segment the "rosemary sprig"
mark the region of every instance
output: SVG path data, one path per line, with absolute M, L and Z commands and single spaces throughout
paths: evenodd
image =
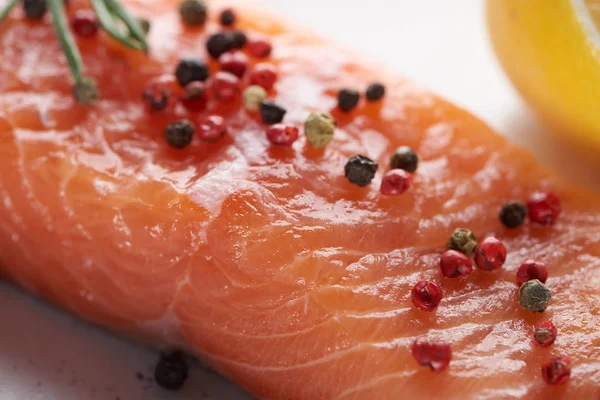
M 113 14 L 118 16 L 125 24 L 129 30 L 131 35 L 139 42 L 142 47 L 142 50 L 146 52 L 148 51 L 148 46 L 146 40 L 146 35 L 138 19 L 136 18 L 132 18 L 117 0 L 104 0 L 107 6 Z
M 133 38 L 123 33 L 117 25 L 110 8 L 108 6 L 109 0 L 91 0 L 92 5 L 95 10 L 101 24 L 106 31 L 117 40 L 127 46 L 137 50 L 147 52 L 148 48 L 145 39 L 145 36 L 138 25 L 131 19 L 125 11 L 121 8 L 122 13 L 115 15 L 119 18 L 126 24 L 134 36 Z M 123 20 L 124 16 L 131 21 L 132 26 L 135 26 L 135 29 L 140 36 L 144 39 L 140 42 L 135 32 L 131 30 L 131 29 L 125 20 Z
M 63 0 L 47 0 L 47 4 L 50 12 L 52 15 L 52 23 L 66 58 L 76 84 L 82 80 L 82 76 L 83 66 L 80 53 L 76 45 L 73 37 L 69 28 L 63 6 Z
M 19 0 L 10 0 L 0 11 L 0 22 L 7 16 L 14 7 L 18 1 Z

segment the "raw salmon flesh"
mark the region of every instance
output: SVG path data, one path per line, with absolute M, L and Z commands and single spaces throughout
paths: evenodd
M 270 97 L 289 109 L 284 121 L 301 127 L 311 110 L 331 111 L 338 123 L 332 143 L 320 150 L 309 145 L 303 135 L 290 149 L 270 145 L 258 116 L 245 111 L 240 98 L 228 104 L 213 104 L 211 112 L 226 116 L 230 133 L 215 144 L 195 140 L 184 150 L 169 148 L 162 134 L 171 117 L 147 111 L 140 96 L 147 82 L 160 74 L 172 74 L 179 59 L 191 55 L 207 60 L 206 36 L 221 29 L 215 19 L 226 2 L 210 1 L 213 12 L 205 29 L 188 29 L 180 22 L 176 1 L 126 1 L 131 12 L 151 18 L 150 57 L 124 48 L 104 34 L 78 41 L 88 74 L 98 80 L 103 100 L 90 107 L 81 106 L 72 98 L 70 74 L 48 16 L 42 22 L 28 22 L 17 9 L 0 26 L 0 274 L 28 290 L 91 322 L 166 348 L 182 348 L 197 356 L 260 399 L 328 400 L 339 399 L 600 399 L 600 202 L 594 194 L 568 185 L 524 151 L 509 144 L 477 118 L 402 79 L 392 78 L 378 67 L 356 62 L 360 58 L 248 5 L 238 5 L 239 26 L 250 35 L 270 34 L 274 49 L 271 60 L 279 69 L 279 79 Z M 504 268 L 493 272 L 478 270 L 461 279 L 443 279 L 438 260 L 454 227 L 470 228 L 479 238 L 492 233 L 505 242 L 509 254 Z M 497 213 L 508 200 L 523 199 L 538 190 L 551 190 L 561 198 L 563 212 L 553 227 L 527 224 L 513 231 L 503 227 Z M 514 271 L 530 257 L 547 263 L 553 298 L 545 313 L 533 313 L 520 308 Z M 383 197 L 378 190 L 392 153 L 400 145 L 412 146 L 422 159 L 410 190 L 399 197 Z M 410 353 L 411 342 L 420 337 L 450 342 L 454 356 L 449 368 L 438 374 L 418 364 Z M 373 81 L 384 81 L 388 92 L 382 102 L 364 103 L 346 115 L 336 110 L 336 92 L 344 86 L 363 90 Z M 422 278 L 441 283 L 445 295 L 436 313 L 419 312 L 411 303 L 410 288 Z M 380 168 L 370 186 L 361 189 L 344 178 L 344 163 L 357 153 L 378 161 Z M 547 385 L 541 377 L 540 365 L 555 355 L 572 359 L 572 378 L 563 385 Z M 532 344 L 532 327 L 551 318 L 560 332 L 554 345 L 543 349 Z M 71 1 L 69 12 L 90 5 L 85 1 Z

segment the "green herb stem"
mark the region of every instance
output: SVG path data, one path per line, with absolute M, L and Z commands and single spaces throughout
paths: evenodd
M 81 82 L 82 78 L 83 66 L 80 53 L 75 43 L 74 39 L 68 26 L 67 20 L 63 10 L 64 5 L 63 0 L 48 0 L 47 4 L 52 16 L 53 25 L 62 48 L 67 60 L 71 72 L 76 83 Z
M 108 8 L 106 0 L 91 0 L 92 5 L 95 10 L 99 20 L 104 29 L 114 38 L 125 45 L 134 49 L 139 50 L 146 51 L 147 47 L 145 43 L 141 43 L 136 40 L 133 40 L 122 32 L 116 24 L 116 22 L 110 9 Z M 117 15 L 118 18 L 122 17 Z
M 18 1 L 19 0 L 10 0 L 0 11 L 0 22 L 7 16 L 14 7 Z
M 148 52 L 148 46 L 146 40 L 146 36 L 139 22 L 136 18 L 131 17 L 118 1 L 119 0 L 105 0 L 106 5 L 110 11 L 111 10 L 113 14 L 117 15 L 125 24 L 128 28 L 132 36 L 139 41 L 143 51 Z

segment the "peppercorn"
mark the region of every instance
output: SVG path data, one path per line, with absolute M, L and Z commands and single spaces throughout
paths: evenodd
M 239 51 L 235 51 L 224 53 L 219 59 L 219 65 L 221 70 L 231 73 L 242 79 L 248 67 L 248 58 L 243 52 Z
M 271 125 L 278 123 L 282 121 L 287 111 L 286 109 L 272 101 L 263 101 L 260 105 L 260 112 L 262 121 L 266 124 Z
M 221 25 L 225 26 L 229 26 L 233 25 L 236 21 L 237 18 L 235 12 L 230 8 L 227 9 L 223 10 L 220 15 L 220 21 Z
M 547 321 L 537 326 L 534 332 L 534 342 L 538 345 L 542 347 L 548 347 L 554 343 L 558 334 L 558 330 L 551 321 Z
M 542 375 L 543 379 L 546 383 L 554 385 L 558 385 L 563 384 L 569 380 L 571 372 L 571 361 L 567 358 L 556 357 L 543 364 L 541 368 Z
M 551 299 L 551 291 L 542 283 L 536 279 L 525 282 L 522 284 L 519 290 L 519 301 L 521 306 L 527 310 L 537 312 L 543 312 L 547 307 Z
M 401 169 L 411 173 L 415 172 L 417 169 L 419 161 L 418 155 L 408 146 L 402 146 L 397 148 L 390 160 L 390 169 Z
M 183 119 L 172 123 L 167 126 L 164 131 L 164 135 L 167 142 L 170 146 L 177 148 L 183 148 L 187 146 L 191 143 L 195 130 L 193 124 L 188 120 Z
M 346 88 L 339 91 L 338 94 L 338 107 L 344 112 L 348 112 L 356 107 L 360 99 L 360 95 L 358 91 Z
M 516 275 L 517 283 L 519 287 L 524 283 L 528 281 L 536 279 L 543 283 L 545 283 L 548 277 L 548 271 L 547 267 L 543 262 L 535 260 L 527 260 L 521 265 L 517 271 Z
M 196 111 L 200 111 L 206 108 L 207 102 L 206 92 L 204 83 L 199 81 L 191 82 L 185 86 L 184 93 L 181 99 L 181 103 L 189 110 Z
M 87 10 L 77 10 L 74 14 L 71 20 L 71 25 L 73 32 L 82 37 L 91 37 L 97 34 L 98 30 L 98 22 L 96 14 L 94 12 Z
M 411 292 L 411 299 L 414 305 L 421 310 L 428 312 L 435 311 L 442 299 L 443 295 L 442 289 L 438 284 L 424 280 L 420 280 L 413 288 Z
M 281 146 L 290 146 L 297 140 L 299 131 L 296 127 L 289 125 L 279 123 L 273 125 L 268 128 L 266 133 L 269 141 L 273 144 Z
M 217 59 L 223 54 L 229 51 L 233 48 L 234 42 L 234 35 L 228 32 L 220 32 L 210 36 L 206 43 L 206 47 L 209 54 L 212 58 Z
M 182 19 L 185 24 L 191 26 L 202 26 L 205 24 L 207 17 L 207 9 L 206 5 L 203 0 L 185 0 L 180 3 L 179 12 Z
M 370 158 L 360 155 L 355 155 L 348 160 L 345 166 L 344 170 L 346 178 L 352 183 L 360 187 L 364 187 L 369 185 L 374 177 L 378 168 L 378 164 Z
M 442 273 L 444 277 L 449 278 L 454 278 L 469 274 L 471 273 L 473 268 L 471 260 L 467 256 L 460 252 L 455 250 L 447 250 L 441 255 L 440 260 L 440 268 Z
M 215 99 L 222 102 L 226 102 L 234 100 L 239 95 L 240 89 L 240 82 L 238 77 L 228 72 L 222 71 L 218 71 L 215 75 L 209 82 L 209 91 Z
M 41 19 L 45 14 L 47 10 L 46 0 L 23 0 L 22 4 L 25 14 L 28 19 L 37 20 Z
M 76 100 L 80 103 L 84 105 L 90 105 L 94 103 L 98 100 L 99 96 L 99 92 L 98 87 L 96 81 L 90 78 L 83 77 L 79 82 L 76 82 L 73 88 L 73 93 Z
M 336 124 L 336 120 L 329 114 L 324 112 L 312 112 L 307 119 L 304 127 L 307 140 L 313 147 L 323 147 L 329 144 L 333 139 Z
M 380 83 L 373 83 L 367 88 L 366 93 L 366 97 L 368 101 L 372 102 L 377 101 L 384 97 L 385 93 L 385 87 Z
M 416 361 L 421 365 L 429 367 L 433 372 L 441 372 L 447 368 L 452 358 L 452 351 L 450 345 L 444 342 L 432 343 L 426 342 L 418 339 L 413 342 L 411 348 L 411 352 Z
M 499 217 L 503 225 L 509 228 L 517 228 L 521 226 L 524 222 L 528 212 L 527 208 L 523 202 L 515 200 L 516 201 L 511 201 L 503 205 L 499 213 Z
M 413 182 L 413 178 L 411 174 L 403 170 L 399 169 L 395 169 L 387 172 L 383 177 L 380 189 L 381 194 L 387 196 L 394 196 L 401 195 L 409 189 Z
M 206 81 L 209 76 L 209 69 L 207 65 L 200 60 L 191 58 L 186 58 L 179 61 L 175 71 L 175 75 L 180 85 L 185 87 L 189 83 L 195 81 Z
M 150 32 L 151 28 L 151 22 L 147 19 L 143 17 L 137 17 L 137 20 L 144 33 L 147 34 Z
M 169 93 L 165 89 L 157 87 L 153 85 L 147 86 L 142 94 L 142 98 L 151 110 L 157 111 L 166 108 L 169 102 Z
M 235 49 L 241 49 L 245 47 L 248 41 L 247 37 L 245 33 L 241 31 L 235 31 L 231 33 L 232 44 L 232 48 Z
M 448 248 L 459 251 L 463 253 L 467 256 L 471 256 L 473 253 L 477 245 L 477 240 L 474 234 L 470 230 L 462 228 L 459 228 L 454 230 L 448 242 Z
M 260 86 L 256 85 L 251 85 L 244 90 L 243 95 L 243 100 L 245 108 L 249 111 L 254 112 L 259 110 L 261 104 L 267 96 L 266 90 Z
M 529 198 L 527 204 L 529 218 L 532 222 L 544 225 L 553 225 L 558 217 L 562 210 L 561 208 L 560 199 L 555 194 L 548 192 L 534 192 Z
M 167 355 L 163 354 L 156 366 L 154 376 L 155 380 L 160 387 L 174 391 L 180 389 L 188 378 L 188 366 L 181 351 L 177 351 Z
M 254 85 L 258 85 L 264 88 L 268 91 L 273 87 L 278 78 L 277 68 L 273 64 L 267 63 L 257 63 L 253 68 L 250 74 L 250 84 Z
M 479 243 L 475 250 L 474 261 L 478 268 L 483 270 L 490 271 L 501 268 L 504 264 L 506 259 L 506 249 L 503 242 L 494 237 L 487 237 Z
M 204 141 L 211 142 L 215 141 L 226 135 L 227 131 L 227 127 L 224 118 L 220 116 L 216 115 L 210 115 L 203 119 L 202 119 L 198 125 L 198 135 L 200 139 Z

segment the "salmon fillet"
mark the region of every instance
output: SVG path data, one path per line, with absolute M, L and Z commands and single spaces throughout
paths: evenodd
M 214 14 L 204 30 L 185 30 L 180 22 L 175 1 L 127 1 L 128 8 L 152 19 L 151 58 L 122 48 L 105 35 L 78 41 L 88 73 L 98 80 L 103 99 L 91 108 L 78 105 L 72 97 L 68 69 L 49 21 L 29 23 L 17 12 L 0 25 L 0 274 L 72 313 L 114 331 L 169 348 L 184 348 L 262 399 L 600 399 L 600 200 L 589 192 L 570 186 L 468 113 L 402 79 L 394 78 L 377 66 L 359 63 L 357 56 L 248 5 L 237 7 L 242 29 L 271 35 L 280 76 L 272 98 L 287 107 L 286 121 L 300 127 L 310 111 L 335 109 L 337 90 L 346 86 L 363 88 L 376 79 L 385 82 L 388 92 L 383 102 L 362 104 L 349 115 L 333 111 L 338 123 L 333 142 L 323 149 L 312 148 L 302 136 L 290 149 L 271 146 L 257 117 L 244 111 L 240 100 L 211 110 L 227 117 L 230 134 L 217 143 L 194 142 L 184 150 L 171 149 L 162 138 L 167 117 L 147 112 L 139 98 L 147 81 L 161 74 L 172 73 L 179 58 L 193 54 L 208 60 L 205 47 L 206 36 L 219 30 Z M 505 267 L 494 272 L 477 271 L 461 279 L 443 279 L 438 260 L 454 227 L 467 227 L 481 237 L 491 233 L 504 241 L 509 252 Z M 563 213 L 553 227 L 524 226 L 515 230 L 504 229 L 497 215 L 501 205 L 512 199 L 525 199 L 536 190 L 551 190 L 562 199 Z M 528 258 L 541 259 L 549 266 L 552 301 L 545 313 L 531 313 L 519 307 L 515 271 Z M 401 197 L 382 197 L 379 187 L 391 154 L 400 145 L 412 146 L 422 158 L 411 189 Z M 451 343 L 454 360 L 440 375 L 418 365 L 409 352 L 413 340 L 425 336 Z M 445 296 L 435 314 L 417 311 L 410 301 L 410 288 L 422 278 L 442 283 Z M 344 163 L 357 153 L 379 161 L 380 168 L 370 187 L 359 188 L 344 178 Z M 541 379 L 540 364 L 554 356 L 569 357 L 573 366 L 571 379 L 563 386 L 549 386 Z M 559 329 L 557 342 L 546 350 L 532 345 L 532 327 L 550 318 Z M 72 1 L 71 11 L 88 3 Z M 224 2 L 209 2 L 214 11 Z

